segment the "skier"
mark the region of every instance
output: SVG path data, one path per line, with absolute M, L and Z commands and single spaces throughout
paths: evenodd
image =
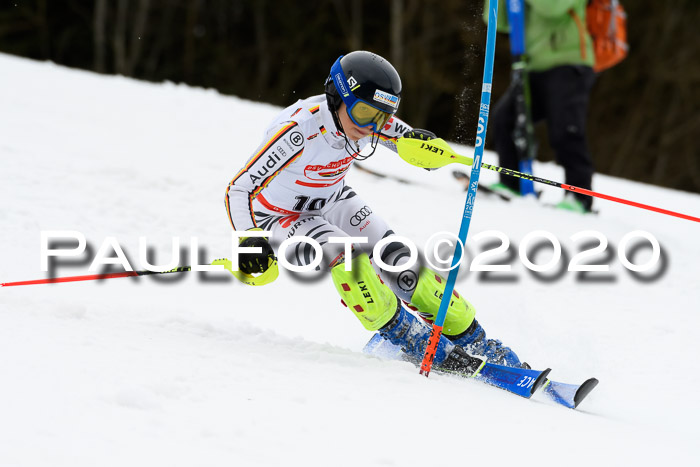
M 593 69 L 594 57 L 591 38 L 586 29 L 586 0 L 525 0 L 525 48 L 528 59 L 526 67 L 530 85 L 531 112 L 533 123 L 546 119 L 550 146 L 554 149 L 557 162 L 565 168 L 565 183 L 591 190 L 594 169 L 586 138 L 586 119 L 590 94 L 595 78 Z M 512 85 L 495 105 L 493 115 L 493 131 L 495 147 L 502 167 L 518 170 L 518 155 L 512 133 L 516 124 L 516 90 Z M 582 213 L 591 211 L 592 198 L 585 195 L 568 193 L 556 207 Z M 502 174 L 499 182 L 489 188 L 511 197 L 520 193 L 519 180 Z M 505 0 L 499 0 L 498 31 L 509 32 Z M 487 19 L 487 0 L 484 15 Z
M 446 282 L 442 277 L 429 269 L 415 265 L 399 273 L 373 268 L 371 257 L 374 244 L 395 234 L 384 220 L 345 182 L 345 177 L 354 161 L 370 157 L 380 144 L 396 152 L 396 140 L 401 137 L 427 139 L 435 137 L 430 131 L 413 128 L 395 116 L 401 97 L 401 80 L 393 66 L 380 56 L 366 51 L 356 51 L 336 59 L 325 82 L 325 93 L 298 101 L 281 112 L 266 129 L 262 143 L 228 185 L 225 199 L 228 217 L 236 231 L 269 230 L 276 239 L 285 239 L 294 236 L 308 236 L 321 244 L 324 258 L 328 258 L 333 282 L 343 302 L 368 331 L 379 331 L 381 336 L 402 348 L 408 359 L 418 363 L 422 358 L 430 328 L 402 306 L 403 302 L 427 321 L 435 319 Z M 474 371 L 465 352 L 486 357 L 488 362 L 512 366 L 522 366 L 515 352 L 498 341 L 486 338 L 484 330 L 476 320 L 474 307 L 461 295 L 455 291 L 448 309 L 441 340 L 433 366 L 468 374 Z M 260 253 L 239 255 L 239 267 L 244 274 L 264 273 L 275 259 L 273 247 L 265 237 L 243 237 L 239 246 L 262 248 Z M 410 254 L 407 246 L 394 240 L 380 250 L 381 261 L 390 266 L 400 266 Z M 310 264 L 315 257 L 315 252 L 309 243 L 300 243 L 290 250 L 288 262 L 299 266 Z M 330 242 L 329 237 L 368 237 L 368 242 L 353 244 L 354 252 L 352 259 L 343 257 L 344 245 Z M 345 271 L 345 261 L 351 262 L 352 272 Z

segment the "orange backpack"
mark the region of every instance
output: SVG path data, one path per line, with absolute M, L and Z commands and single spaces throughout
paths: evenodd
M 618 0 L 589 0 L 586 10 L 587 29 L 592 38 L 595 60 L 594 71 L 598 72 L 608 69 L 623 60 L 628 55 L 628 49 L 626 29 L 626 13 Z

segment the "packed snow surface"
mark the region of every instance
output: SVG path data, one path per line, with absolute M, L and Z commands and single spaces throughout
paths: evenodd
M 562 408 L 537 395 L 528 401 L 475 381 L 434 373 L 426 380 L 410 363 L 382 361 L 361 352 L 370 335 L 340 303 L 328 275 L 295 276 L 285 270 L 275 283 L 258 289 L 235 282 L 228 274 L 194 273 L 0 289 L 0 466 L 80 466 L 479 465 L 639 465 L 692 464 L 698 461 L 700 356 L 700 224 L 605 201 L 595 201 L 599 215 L 579 215 L 547 208 L 530 199 L 507 203 L 479 194 L 468 240 L 471 257 L 508 239 L 508 250 L 483 259 L 483 263 L 512 265 L 511 272 L 479 273 L 465 264 L 456 288 L 472 302 L 488 335 L 502 340 L 535 368 L 552 367 L 552 379 L 576 383 L 595 375 L 601 383 L 577 411 Z M 139 258 L 139 237 L 146 237 L 158 264 L 168 263 L 176 236 L 186 253 L 197 238 L 200 264 L 231 254 L 231 230 L 224 208 L 225 186 L 260 142 L 263 130 L 279 108 L 171 83 L 151 84 L 0 55 L 0 283 L 41 278 L 41 231 L 79 231 L 87 238 L 88 252 L 77 258 L 59 258 L 57 276 L 84 275 L 104 241 L 118 244 L 135 270 L 145 269 Z M 421 250 L 435 231 L 458 232 L 465 199 L 463 188 L 451 177 L 452 165 L 431 173 L 411 167 L 389 152 L 379 152 L 364 167 L 414 181 L 410 184 L 352 169 L 346 180 L 401 235 L 411 238 Z M 608 194 L 700 216 L 700 196 L 596 174 L 593 189 Z M 621 264 L 618 254 L 623 237 L 633 231 L 647 231 L 661 245 L 660 261 L 647 272 L 635 274 Z M 525 249 L 534 264 L 545 264 L 552 256 L 552 247 L 534 248 L 547 232 L 562 246 L 562 256 L 552 271 L 536 273 L 526 268 L 519 254 L 527 234 L 543 230 Z M 609 266 L 609 272 L 566 272 L 573 256 L 600 243 L 589 230 L 608 240 L 607 248 L 582 262 Z M 632 264 L 642 264 L 652 258 L 650 243 L 638 238 L 624 249 Z M 552 164 L 535 164 L 538 176 L 563 181 L 562 169 Z M 557 203 L 563 191 L 544 186 L 542 203 Z M 482 171 L 481 183 L 495 182 L 496 174 Z M 495 154 L 486 152 L 485 161 L 498 164 Z M 472 148 L 454 145 L 455 149 L 470 156 Z

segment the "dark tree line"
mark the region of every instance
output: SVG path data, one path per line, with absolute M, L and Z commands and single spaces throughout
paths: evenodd
M 277 0 L 4 0 L 0 5 L 0 51 L 106 73 L 115 73 L 153 81 L 167 80 L 215 88 L 223 93 L 284 105 L 311 94 L 319 94 L 332 62 L 342 53 L 361 48 L 374 51 L 388 58 L 400 72 L 405 85 L 401 116 L 416 126 L 427 127 L 453 140 L 473 144 L 480 91 L 486 29 L 481 18 L 483 0 L 317 0 L 312 2 Z M 604 173 L 700 193 L 700 84 L 700 34 L 695 23 L 700 17 L 700 1 L 643 2 L 623 0 L 628 16 L 630 55 L 622 64 L 601 74 L 593 92 L 589 122 L 589 138 L 597 169 Z M 493 99 L 504 92 L 509 82 L 509 52 L 507 36 L 498 37 Z M 541 145 L 541 159 L 552 159 L 546 144 Z

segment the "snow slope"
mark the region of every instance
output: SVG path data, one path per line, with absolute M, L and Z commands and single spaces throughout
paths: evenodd
M 511 258 L 501 255 L 490 263 L 509 262 L 514 268 L 489 280 L 467 270 L 456 286 L 478 308 L 477 316 L 490 336 L 502 339 L 535 367 L 553 367 L 552 378 L 573 383 L 595 375 L 602 382 L 576 412 L 552 405 L 540 396 L 528 401 L 470 380 L 434 374 L 426 380 L 408 363 L 379 361 L 360 352 L 370 336 L 340 304 L 328 276 L 299 279 L 284 271 L 277 282 L 264 288 L 247 287 L 228 277 L 193 273 L 144 278 L 5 288 L 0 289 L 0 466 L 247 465 L 417 465 L 540 464 L 545 460 L 568 465 L 692 464 L 699 459 L 692 443 L 698 438 L 700 326 L 699 224 L 604 201 L 597 202 L 599 216 L 582 216 L 544 208 L 529 200 L 507 203 L 478 196 L 468 245 L 476 253 L 475 234 L 497 229 L 510 239 Z M 136 269 L 140 269 L 138 239 L 146 235 L 159 263 L 168 262 L 173 236 L 186 245 L 196 236 L 206 258 L 229 256 L 231 237 L 223 203 L 225 186 L 257 144 L 276 108 L 181 85 L 144 83 L 0 55 L 0 282 L 40 278 L 40 231 L 77 230 L 84 233 L 94 254 L 107 236 L 115 237 Z M 347 181 L 401 234 L 422 246 L 434 231 L 458 231 L 465 193 L 450 177 L 451 167 L 430 173 L 408 166 L 389 152 L 370 158 L 368 167 L 418 181 L 411 185 L 353 170 Z M 550 232 L 562 243 L 567 262 L 582 244 L 569 238 L 577 232 L 597 230 L 610 241 L 607 252 L 592 259 L 610 266 L 610 272 L 593 274 L 585 281 L 566 271 L 547 281 L 525 269 L 516 253 L 521 240 L 535 229 Z M 695 215 L 700 214 L 700 196 L 597 175 L 594 190 Z M 634 230 L 647 230 L 660 242 L 666 267 L 649 280 L 635 279 L 616 257 L 621 237 Z M 58 269 L 59 276 L 85 274 L 92 256 Z M 562 181 L 560 167 L 537 163 L 537 175 Z M 545 186 L 544 199 L 556 203 L 562 192 Z M 540 265 L 552 255 L 547 249 L 531 258 Z M 643 263 L 651 250 L 642 248 L 633 262 Z M 482 172 L 482 182 L 494 181 L 494 174 Z

